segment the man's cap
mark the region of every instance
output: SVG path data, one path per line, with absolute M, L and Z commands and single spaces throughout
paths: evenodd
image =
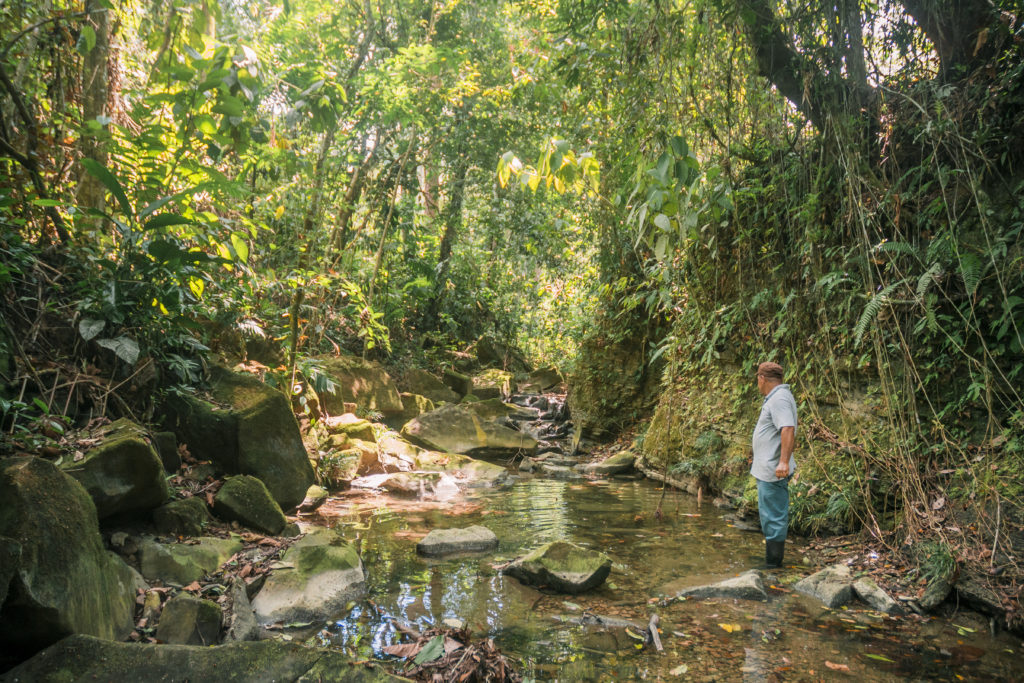
M 758 374 L 763 376 L 767 379 L 772 379 L 782 381 L 784 377 L 784 371 L 782 366 L 777 363 L 768 361 L 758 365 Z

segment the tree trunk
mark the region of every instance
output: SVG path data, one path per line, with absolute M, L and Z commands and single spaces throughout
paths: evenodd
M 110 12 L 99 4 L 98 0 L 87 0 L 85 7 L 88 22 L 95 31 L 96 39 L 95 46 L 83 57 L 82 90 L 82 118 L 84 122 L 95 121 L 98 117 L 107 115 L 108 87 L 109 22 Z M 78 184 L 76 200 L 80 206 L 105 211 L 105 191 L 100 181 L 81 168 L 78 175 Z M 81 154 L 83 159 L 92 159 L 104 167 L 107 163 L 107 154 L 101 141 L 95 136 L 82 137 Z
M 970 71 L 991 53 L 986 48 L 989 41 L 987 30 L 999 27 L 999 13 L 989 0 L 903 0 L 902 3 L 908 14 L 912 17 L 934 46 L 940 61 L 940 78 L 947 81 L 961 71 Z

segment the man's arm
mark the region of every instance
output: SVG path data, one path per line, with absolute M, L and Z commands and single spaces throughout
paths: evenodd
M 780 432 L 781 446 L 781 452 L 779 462 L 775 471 L 775 475 L 780 478 L 788 476 L 790 472 L 790 460 L 795 447 L 795 428 L 791 426 L 781 428 Z

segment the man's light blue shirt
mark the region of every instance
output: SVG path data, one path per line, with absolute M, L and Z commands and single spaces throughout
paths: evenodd
M 761 412 L 753 433 L 752 441 L 753 459 L 750 473 L 757 479 L 768 482 L 772 482 L 781 480 L 775 474 L 781 455 L 781 428 L 786 427 L 793 427 L 795 436 L 797 424 L 797 409 L 795 401 L 788 384 L 780 384 L 772 389 L 763 400 Z M 796 470 L 795 455 L 790 457 L 790 475 Z

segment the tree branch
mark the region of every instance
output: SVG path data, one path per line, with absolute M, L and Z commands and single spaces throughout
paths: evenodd
M 906 12 L 911 16 L 934 46 L 940 61 L 940 78 L 947 79 L 961 68 L 971 69 L 978 64 L 985 52 L 983 48 L 985 39 L 981 32 L 988 28 L 998 25 L 999 13 L 989 0 L 901 0 Z

